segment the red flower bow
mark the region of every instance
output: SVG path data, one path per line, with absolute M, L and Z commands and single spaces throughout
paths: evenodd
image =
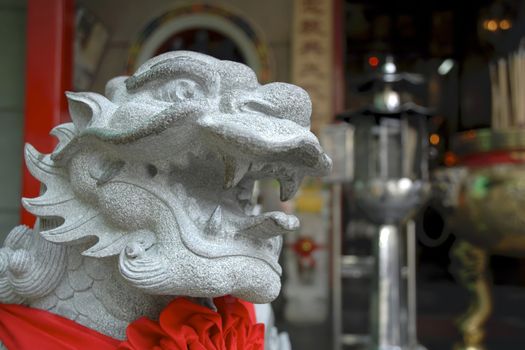
M 179 298 L 170 303 L 161 313 L 158 323 L 143 317 L 130 324 L 127 329 L 127 340 L 122 342 L 85 327 L 75 322 L 49 312 L 18 305 L 0 304 L 0 339 L 8 349 L 27 350 L 31 349 L 50 350 L 89 350 L 93 349 L 104 350 L 144 350 L 148 349 L 161 350 L 264 350 L 264 324 L 256 324 L 253 305 L 232 297 L 221 297 L 214 300 L 218 310 L 214 312 L 206 307 L 196 304 L 184 298 Z
M 170 303 L 162 312 L 158 323 L 146 318 L 140 318 L 127 327 L 127 340 L 118 346 L 118 350 L 140 350 L 144 349 L 169 350 L 264 350 L 264 324 L 256 324 L 253 312 L 253 306 L 249 304 L 232 297 L 222 297 L 213 299 L 218 310 L 215 312 L 206 307 L 194 303 L 184 298 L 179 298 Z

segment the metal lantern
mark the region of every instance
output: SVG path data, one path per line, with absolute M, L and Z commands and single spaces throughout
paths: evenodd
M 356 205 L 370 221 L 378 226 L 374 244 L 375 268 L 372 290 L 371 327 L 371 350 L 401 350 L 418 348 L 416 330 L 415 289 L 415 230 L 407 228 L 407 222 L 415 211 L 423 205 L 429 192 L 427 151 L 428 145 L 427 118 L 429 111 L 410 102 L 404 104 L 392 84 L 406 79 L 402 74 L 386 74 L 381 76 L 382 90 L 375 94 L 373 105 L 359 111 L 345 114 L 340 117 L 353 126 L 354 174 L 351 189 L 351 195 Z
M 362 208 L 366 216 L 373 222 L 379 224 L 398 224 L 408 218 L 412 212 L 418 208 L 423 200 L 422 194 L 427 190 L 428 184 L 427 134 L 426 116 L 409 113 L 393 113 L 389 115 L 370 115 L 364 114 L 352 116 L 348 120 L 354 127 L 354 154 L 355 164 L 353 184 L 352 189 L 358 206 Z

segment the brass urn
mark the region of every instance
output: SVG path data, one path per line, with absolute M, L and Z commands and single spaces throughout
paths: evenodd
M 525 206 L 525 131 L 519 130 L 495 131 L 486 129 L 460 133 L 454 140 L 452 148 L 458 160 L 457 165 L 436 171 L 434 175 L 434 183 L 446 211 L 446 225 L 458 238 L 451 250 L 451 270 L 457 281 L 472 293 L 471 305 L 466 313 L 459 318 L 458 325 L 463 338 L 461 343 L 455 345 L 455 349 L 474 350 L 484 350 L 484 324 L 490 315 L 492 308 L 490 276 L 487 267 L 490 254 L 513 256 L 525 256 L 525 217 L 523 213 Z

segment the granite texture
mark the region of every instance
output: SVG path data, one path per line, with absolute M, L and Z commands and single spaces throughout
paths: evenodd
M 254 182 L 263 178 L 275 178 L 281 183 L 281 200 L 288 200 L 295 194 L 303 177 L 324 175 L 331 168 L 331 161 L 321 148 L 316 137 L 309 131 L 311 104 L 307 93 L 298 87 L 283 83 L 259 84 L 253 71 L 244 65 L 192 52 L 175 51 L 148 60 L 132 77 L 117 77 L 108 82 L 105 96 L 93 93 L 67 93 L 72 122 L 57 126 L 51 133 L 60 140 L 52 154 L 41 154 L 29 144 L 25 150 L 26 163 L 31 172 L 43 184 L 41 197 L 22 200 L 24 207 L 39 218 L 33 229 L 22 226 L 13 229 L 0 252 L 0 301 L 27 304 L 59 314 L 108 335 L 123 339 L 126 326 L 140 316 L 157 317 L 161 309 L 175 296 L 186 296 L 204 300 L 228 294 L 256 303 L 270 303 L 279 294 L 281 270 L 278 261 L 283 235 L 298 228 L 299 222 L 295 216 L 279 212 L 255 213 L 253 198 Z

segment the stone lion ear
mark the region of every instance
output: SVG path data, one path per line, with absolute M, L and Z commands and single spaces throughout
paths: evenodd
M 116 108 L 115 104 L 102 95 L 94 93 L 84 92 L 77 93 L 73 92 L 66 92 L 70 115 L 75 126 L 79 131 L 83 131 L 87 127 L 91 125 L 98 125 L 105 124 L 105 117 L 112 114 Z
M 120 76 L 112 79 L 108 81 L 105 87 L 105 96 L 110 100 L 116 103 L 120 103 L 124 102 L 125 98 L 126 98 L 127 92 L 125 81 L 130 77 L 127 76 Z

